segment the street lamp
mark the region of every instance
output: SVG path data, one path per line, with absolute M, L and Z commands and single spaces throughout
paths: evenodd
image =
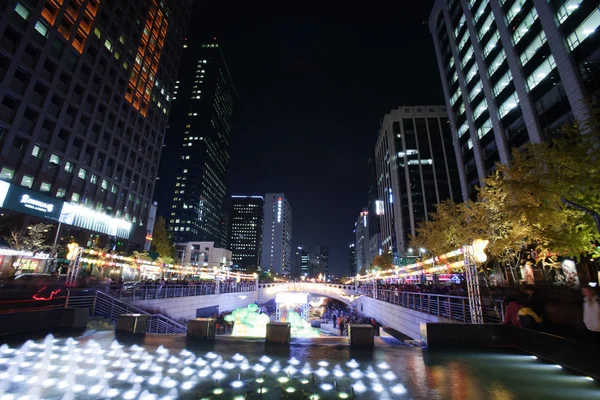
M 413 249 L 412 248 L 408 248 L 408 252 L 412 254 L 413 253 Z

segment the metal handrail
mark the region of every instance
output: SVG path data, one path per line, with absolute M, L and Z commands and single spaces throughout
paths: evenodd
M 132 300 L 145 300 L 184 297 L 193 296 L 210 295 L 228 293 L 239 293 L 257 291 L 256 284 L 236 284 L 222 283 L 218 286 L 214 284 L 188 285 L 140 285 L 128 288 L 121 285 L 115 285 L 107 286 L 108 293 L 117 298 Z
M 120 315 L 133 313 L 149 315 L 146 332 L 151 333 L 169 334 L 174 333 L 186 333 L 187 327 L 161 314 L 151 314 L 139 308 L 129 304 L 109 294 L 95 290 L 85 290 L 69 289 L 65 307 L 74 308 L 87 308 L 91 316 L 101 316 L 110 319 L 114 324 Z
M 378 289 L 374 292 L 372 288 L 365 288 L 360 292 L 369 297 L 374 297 L 378 300 L 425 313 L 463 322 L 470 323 L 471 319 L 469 300 L 467 296 L 459 296 L 412 292 L 406 292 L 391 290 Z M 504 317 L 504 303 L 494 299 L 494 306 L 483 306 L 484 321 L 490 323 L 496 323 L 501 322 Z

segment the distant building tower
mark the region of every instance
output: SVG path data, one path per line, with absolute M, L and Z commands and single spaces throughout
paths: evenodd
M 299 246 L 295 254 L 296 255 L 295 260 L 295 270 L 293 275 L 296 277 L 301 277 L 303 276 L 308 278 L 310 275 L 310 253 L 303 246 Z
M 432 34 L 450 121 L 444 134 L 452 139 L 458 164 L 463 198 L 467 199 L 474 194 L 473 188 L 481 183 L 496 166 L 497 161 L 506 165 L 510 160 L 512 148 L 519 147 L 528 142 L 540 142 L 550 137 L 565 123 L 585 120 L 588 114 L 587 103 L 600 100 L 600 31 L 600 11 L 598 0 L 486 0 L 477 1 L 436 0 L 429 19 L 429 29 Z
M 368 242 L 368 219 L 369 213 L 366 207 L 359 215 L 355 225 L 355 240 L 356 262 L 356 268 L 358 273 L 367 271 L 371 265 L 367 261 L 369 251 Z
M 380 227 L 380 219 L 383 215 L 383 201 L 379 199 L 377 176 L 375 159 L 372 156 L 368 161 L 369 184 L 368 203 L 367 208 L 369 213 L 368 218 L 368 252 L 366 258 L 367 264 L 370 265 L 373 260 L 377 255 L 381 255 L 383 250 L 382 245 Z
M 401 107 L 384 116 L 375 150 L 376 169 L 378 185 L 378 198 L 382 200 L 379 218 L 383 252 L 402 253 L 407 251 L 408 235 L 415 235 L 418 222 L 427 220 L 430 213 L 435 212 L 435 205 L 447 199 L 461 202 L 459 179 L 453 150 L 451 133 L 446 108 L 442 106 L 418 106 L 414 107 Z
M 241 196 L 235 195 L 231 197 L 228 243 L 232 253 L 233 268 L 243 271 L 250 272 L 255 272 L 259 266 L 260 258 L 261 241 L 263 229 L 264 197 L 260 196 Z
M 356 247 L 354 243 L 349 245 L 349 276 L 352 277 L 356 275 L 358 271 L 357 270 L 356 248 Z
M 261 269 L 264 271 L 272 271 L 278 274 L 287 276 L 291 274 L 292 258 L 292 209 L 287 199 L 283 193 L 267 193 L 265 196 L 262 252 L 261 261 Z
M 316 254 L 319 260 L 320 264 L 320 268 L 319 273 L 323 274 L 325 280 L 329 275 L 329 246 L 323 245 L 318 245 L 317 247 Z
M 224 246 L 223 240 L 226 236 L 224 213 L 228 169 L 230 157 L 231 128 L 236 92 L 221 47 L 217 41 L 198 41 L 191 34 L 184 47 L 184 54 L 173 94 L 173 109 L 165 142 L 165 156 L 161 163 L 159 186 L 156 197 L 159 204 L 159 213 L 168 221 L 169 229 L 177 242 L 214 241 L 217 246 Z

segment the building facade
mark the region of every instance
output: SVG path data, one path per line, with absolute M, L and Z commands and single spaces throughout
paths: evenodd
M 160 156 L 176 83 L 174 78 L 180 63 L 189 16 L 190 1 L 126 0 L 117 2 L 104 0 L 74 0 L 69 2 L 44 0 L 7 0 L 0 3 L 0 179 L 11 183 L 17 191 L 20 187 L 32 192 L 27 196 L 42 196 L 67 208 L 62 226 L 67 236 L 75 235 L 81 245 L 113 245 L 114 236 L 97 228 L 108 224 L 97 222 L 103 220 L 131 227 L 124 239 L 129 239 L 130 248 L 143 248 Z M 77 235 L 76 228 L 84 229 L 84 235 Z M 85 219 L 91 223 L 77 223 Z
M 318 271 L 326 277 L 329 277 L 329 246 L 325 245 L 318 245 L 315 253 L 319 260 L 320 266 L 320 271 Z
M 357 273 L 363 273 L 369 269 L 371 263 L 368 263 L 369 245 L 368 227 L 369 213 L 365 207 L 359 215 L 355 225 L 354 234 L 355 232 L 355 242 L 356 264 Z
M 186 42 L 183 56 L 173 95 L 173 103 L 174 109 L 170 119 L 165 152 L 168 154 L 161 163 L 159 194 L 159 214 L 164 216 L 177 242 L 198 241 L 214 241 L 221 247 L 226 234 L 224 215 L 224 205 L 230 156 L 231 122 L 236 94 L 228 68 L 219 43 L 213 40 L 209 42 L 195 39 L 193 33 Z
M 310 276 L 310 259 L 311 255 L 309 251 L 308 252 L 304 246 L 299 246 L 296 251 L 295 256 L 295 269 L 292 276 L 299 277 L 304 277 L 306 278 Z
M 349 245 L 349 251 L 348 255 L 349 259 L 349 269 L 348 267 L 349 276 L 352 277 L 354 276 L 358 273 L 357 266 L 356 247 L 357 246 L 353 243 Z
M 263 232 L 262 236 L 261 267 L 262 271 L 271 271 L 280 275 L 290 275 L 292 264 L 292 210 L 288 200 L 283 193 L 267 193 L 265 196 Z
M 233 267 L 241 271 L 254 272 L 258 269 L 260 259 L 260 254 L 263 226 L 264 200 L 263 196 L 239 196 L 235 195 L 231 196 L 228 243 L 232 254 Z
M 416 106 L 414 107 L 401 107 L 384 116 L 376 145 L 375 154 L 378 189 L 378 197 L 382 200 L 379 219 L 383 252 L 396 253 L 406 252 L 408 244 L 408 235 L 415 235 L 418 222 L 427 220 L 430 213 L 435 212 L 435 205 L 447 199 L 461 201 L 457 167 L 452 145 L 452 138 L 445 106 Z M 360 251 L 357 245 L 357 256 Z
M 232 252 L 226 249 L 215 247 L 215 242 L 189 242 L 185 243 L 176 243 L 177 261 L 184 265 L 189 265 L 201 267 L 230 269 L 232 266 Z
M 506 163 L 510 162 L 511 148 L 530 142 L 539 142 L 550 137 L 565 123 L 585 120 L 588 114 L 586 100 L 598 101 L 600 94 L 600 33 L 600 10 L 596 0 L 436 0 L 428 25 L 433 38 L 449 116 L 451 135 L 456 154 L 463 198 L 473 197 L 473 189 L 495 168 L 496 162 Z
M 369 185 L 368 200 L 367 209 L 369 213 L 368 216 L 368 245 L 367 264 L 370 265 L 372 261 L 377 255 L 381 255 L 383 251 L 381 236 L 380 218 L 383 214 L 383 202 L 379 197 L 377 178 L 376 163 L 374 158 L 370 157 L 368 161 Z

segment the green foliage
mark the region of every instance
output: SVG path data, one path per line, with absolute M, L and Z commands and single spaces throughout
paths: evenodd
M 154 228 L 152 239 L 152 250 L 159 254 L 159 258 L 164 259 L 158 262 L 168 263 L 172 263 L 173 259 L 175 255 L 175 247 L 170 235 L 167 230 L 166 224 L 166 220 L 161 216 L 156 221 Z M 171 259 L 169 262 L 163 261 Z
M 561 202 L 562 197 L 598 212 L 600 207 L 600 127 L 597 110 L 582 129 L 577 125 L 564 128 L 561 136 L 541 143 L 529 144 L 520 149 L 514 149 L 510 165 L 498 165 L 497 171 L 487 178 L 484 186 L 477 191 L 477 201 L 456 204 L 449 201 L 439 204 L 429 220 L 420 224 L 417 230 L 417 236 L 411 238 L 411 246 L 424 247 L 436 256 L 470 243 L 476 238 L 491 240 L 486 252 L 492 261 L 515 268 L 522 260 L 527 249 L 536 249 L 538 262 L 551 261 L 557 254 L 577 258 L 583 255 L 597 256 L 600 235 L 592 217 L 576 209 L 567 207 Z
M 392 256 L 391 254 L 387 253 L 385 254 L 379 255 L 375 257 L 371 263 L 371 268 L 376 268 L 380 270 L 386 270 L 392 268 L 393 261 Z
M 47 244 L 48 238 L 48 234 L 53 227 L 53 224 L 48 224 L 38 223 L 27 227 L 27 229 L 21 230 L 12 230 L 6 239 L 12 249 L 22 251 L 30 251 L 34 253 L 42 251 L 46 251 L 51 249 L 51 246 Z
M 151 257 L 147 251 L 140 251 L 142 252 L 137 251 L 133 251 L 133 252 L 131 255 L 133 258 L 138 259 L 145 261 L 153 261 Z

